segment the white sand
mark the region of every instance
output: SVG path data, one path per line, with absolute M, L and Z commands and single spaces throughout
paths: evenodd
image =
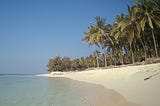
M 116 91 L 122 95 L 129 101 L 140 104 L 144 106 L 160 106 L 160 63 L 156 63 L 158 64 L 153 64 L 137 66 L 131 66 L 118 68 L 108 69 L 103 69 L 87 71 L 77 72 L 67 72 L 62 74 L 64 75 L 51 75 L 49 74 L 41 75 L 39 76 L 56 77 L 65 77 L 70 78 L 75 80 L 84 81 L 90 83 L 103 85 L 104 87 L 115 90 Z M 143 80 L 146 79 L 148 80 Z

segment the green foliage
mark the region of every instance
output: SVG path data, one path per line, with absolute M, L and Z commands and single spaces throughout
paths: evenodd
M 58 71 L 63 71 L 61 72 L 66 71 L 71 71 L 82 70 L 88 68 L 93 67 L 93 57 L 91 54 L 89 57 L 83 58 L 85 57 L 77 58 L 72 60 L 68 57 L 63 57 L 63 58 L 59 56 L 54 57 L 54 58 L 49 60 L 48 65 L 47 64 L 48 70 L 49 72 Z
M 48 70 L 49 72 L 56 71 L 62 71 L 63 67 L 62 66 L 62 60 L 60 56 L 56 56 L 55 58 L 49 60 L 48 65 L 47 64 Z
M 85 37 L 81 40 L 89 43 L 89 47 L 93 45 L 95 49 L 92 55 L 85 57 L 79 58 L 72 60 L 71 61 L 69 57 L 63 57 L 57 56 L 54 58 L 49 60 L 47 67 L 49 72 L 56 71 L 67 71 L 80 70 L 93 67 L 105 67 L 109 65 L 115 65 L 126 64 L 143 61 L 144 60 L 148 58 L 158 57 L 160 53 L 160 0 L 138 0 L 134 2 L 132 7 L 128 7 L 128 14 L 121 14 L 116 16 L 116 20 L 114 24 L 112 25 L 106 23 L 106 19 L 105 18 L 97 17 L 99 16 L 94 17 L 95 21 L 96 22 L 90 22 L 89 25 L 88 30 L 84 33 Z

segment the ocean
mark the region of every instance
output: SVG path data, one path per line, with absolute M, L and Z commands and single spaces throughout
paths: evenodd
M 41 77 L 30 75 L 8 75 L 0 74 L 0 106 L 87 106 L 91 105 L 87 103 L 79 94 L 80 94 L 78 90 L 76 89 L 77 85 L 71 80 L 66 78 L 53 78 Z

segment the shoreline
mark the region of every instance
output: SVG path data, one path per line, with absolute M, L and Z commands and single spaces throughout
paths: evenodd
M 117 68 L 105 69 L 99 69 L 87 71 L 73 72 L 61 72 L 57 74 L 57 72 L 53 73 L 51 73 L 55 75 L 47 74 L 40 74 L 35 76 L 54 77 L 64 77 L 69 78 L 75 80 L 82 81 L 93 84 L 100 85 L 104 86 L 105 88 L 114 90 L 124 97 L 127 101 L 135 103 L 140 104 L 143 106 L 160 106 L 160 100 L 159 102 L 160 95 L 159 91 L 160 87 L 160 63 L 154 63 L 156 64 L 152 64 L 133 66 L 121 67 Z
M 80 97 L 81 102 L 87 104 L 84 106 L 142 106 L 135 103 L 127 101 L 124 97 L 117 92 L 111 89 L 108 89 L 101 85 L 93 84 L 82 81 L 79 81 L 68 78 L 63 77 L 59 78 L 61 77 L 54 77 L 55 80 L 56 79 L 60 81 L 61 80 L 63 80 L 66 85 L 67 83 L 66 88 L 68 87 L 71 89 L 68 92 L 74 91 L 74 95 L 78 96 L 79 97 Z M 53 77 L 49 77 L 52 78 Z

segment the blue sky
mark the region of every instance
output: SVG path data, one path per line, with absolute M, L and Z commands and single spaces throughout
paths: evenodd
M 127 13 L 127 5 L 132 5 L 132 0 L 0 0 L 0 73 L 45 73 L 47 69 L 46 65 L 47 65 L 49 59 L 53 57 L 58 55 L 63 56 L 69 56 L 70 58 L 74 58 L 88 55 L 92 53 L 92 48 L 89 48 L 87 43 L 80 42 L 83 37 L 84 37 L 83 32 L 87 30 L 89 23 L 94 21 L 93 17 L 98 16 L 107 18 L 107 23 L 111 24 L 115 21 L 115 16 L 121 13 Z

